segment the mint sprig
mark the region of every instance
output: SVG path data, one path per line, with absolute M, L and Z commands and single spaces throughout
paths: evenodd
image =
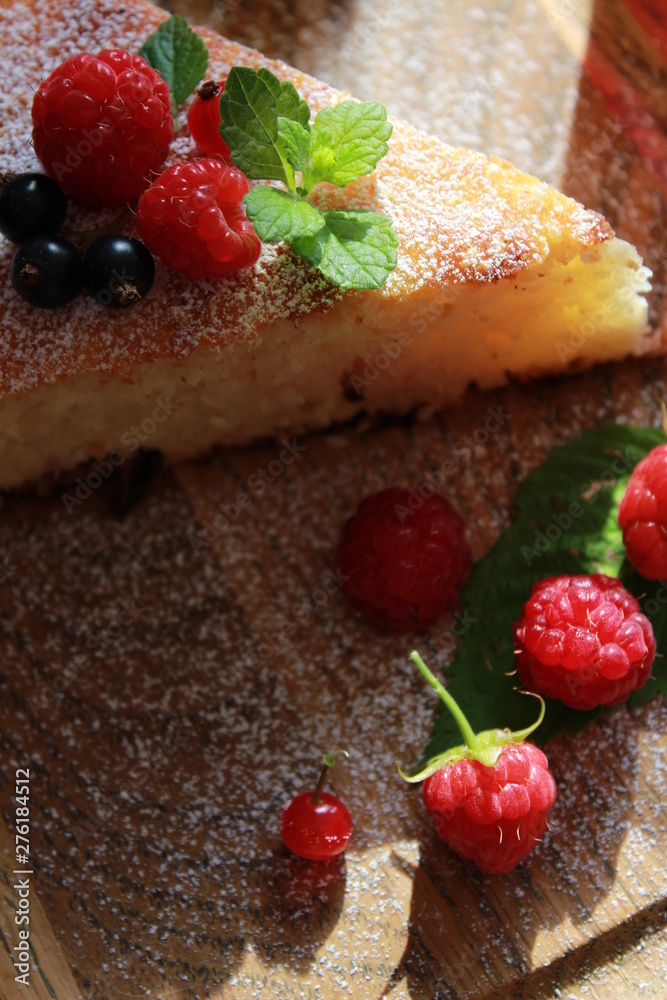
M 304 178 L 305 185 L 311 187 L 322 180 L 342 187 L 372 172 L 379 161 L 388 151 L 387 141 L 392 134 L 393 126 L 387 120 L 386 108 L 381 103 L 361 103 L 353 101 L 346 101 L 320 111 L 315 119 L 311 133 L 311 151 L 313 165 Z
M 322 227 L 322 215 L 317 208 L 305 200 L 296 200 L 291 193 L 266 185 L 259 185 L 252 188 L 245 197 L 244 202 L 248 219 L 252 222 L 257 234 L 262 242 L 276 242 L 283 241 L 292 244 L 299 239 L 314 236 Z
M 293 85 L 286 81 L 281 81 L 265 68 L 254 70 L 248 67 L 234 67 L 229 73 L 220 102 L 221 125 L 219 130 L 231 152 L 232 161 L 251 179 L 266 179 L 282 181 L 291 191 L 295 191 L 294 170 L 288 161 L 284 144 L 278 137 L 278 118 L 300 124 L 304 128 L 308 125 L 310 114 L 307 103 L 301 99 Z
M 478 561 L 460 596 L 465 609 L 451 631 L 462 636 L 447 672 L 449 690 L 476 731 L 502 723 L 515 730 L 530 723 L 532 705 L 518 693 L 511 627 L 518 618 L 534 584 L 542 578 L 563 573 L 602 573 L 620 578 L 626 588 L 637 597 L 654 630 L 658 651 L 651 676 L 643 688 L 630 694 L 629 706 L 639 705 L 660 692 L 667 694 L 667 668 L 663 657 L 667 650 L 667 587 L 663 581 L 646 581 L 626 561 L 621 531 L 617 521 L 618 506 L 633 468 L 654 446 L 665 442 L 661 430 L 613 424 L 584 432 L 581 438 L 551 451 L 545 462 L 522 481 L 514 497 L 515 518 L 486 556 Z M 579 711 L 547 697 L 545 719 L 536 736 L 543 743 L 562 731 L 576 732 L 597 716 L 614 710 Z M 424 762 L 460 742 L 460 737 L 447 712 L 439 714 L 434 734 L 424 753 Z
M 208 64 L 208 51 L 203 41 L 182 17 L 173 14 L 150 36 L 141 48 L 139 53 L 165 80 L 170 89 L 172 114 L 176 115 L 179 107 L 193 91 L 206 72 Z
M 307 169 L 309 164 L 310 136 L 309 126 L 285 117 L 277 117 L 277 143 L 279 148 L 283 150 L 288 162 L 295 171 L 303 171 Z
M 290 82 L 281 81 L 265 68 L 232 67 L 220 101 L 220 134 L 229 147 L 233 163 L 251 179 L 281 182 L 287 190 L 256 185 L 244 198 L 247 214 L 262 242 L 287 242 L 294 252 L 340 287 L 363 290 L 380 288 L 396 265 L 398 240 L 388 216 L 363 209 L 320 211 L 309 197 L 322 181 L 342 188 L 371 172 L 387 151 L 392 129 L 382 104 L 346 101 L 320 111 L 310 126 L 310 109 Z
M 369 290 L 381 287 L 389 272 L 396 266 L 398 238 L 392 228 L 391 220 L 387 215 L 361 210 L 339 210 L 320 213 L 325 224 L 314 235 L 302 237 L 291 243 L 294 252 L 320 271 L 332 282 L 342 287 Z

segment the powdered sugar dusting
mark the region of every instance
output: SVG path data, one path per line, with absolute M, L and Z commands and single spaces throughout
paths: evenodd
M 8 277 L 12 249 L 4 240 L 0 252 L 1 307 L 0 332 L 0 390 L 15 392 L 84 372 L 127 375 L 135 365 L 161 357 L 182 357 L 204 343 L 216 352 L 235 340 L 257 338 L 265 326 L 278 319 L 296 323 L 313 309 L 328 309 L 344 295 L 290 253 L 265 247 L 257 265 L 215 282 L 190 282 L 161 268 L 156 289 L 128 315 L 112 315 L 82 297 L 56 313 L 34 309 L 13 293 Z M 549 188 L 479 154 L 453 149 L 397 121 L 389 150 L 360 203 L 391 215 L 400 241 L 398 265 L 381 291 L 361 294 L 391 298 L 408 294 L 423 284 L 494 280 L 546 258 L 551 238 L 587 245 L 609 238 L 611 232 L 605 221 Z M 114 0 L 69 0 L 62 4 L 38 0 L 30 7 L 20 4 L 0 9 L 0 29 L 12 58 L 6 65 L 6 85 L 0 98 L 0 118 L 9 155 L 3 169 L 20 170 L 38 167 L 30 143 L 30 105 L 33 88 L 65 57 L 79 51 L 118 46 L 135 51 L 164 15 L 147 2 L 120 8 Z M 344 96 L 317 80 L 208 33 L 214 75 L 223 75 L 233 63 L 262 64 L 291 79 L 314 111 Z M 97 225 L 96 213 L 73 209 L 72 220 L 76 228 Z M 193 155 L 190 142 L 181 131 L 171 157 Z M 331 191 L 323 200 L 334 203 L 339 196 Z
M 312 997 L 348 996 L 355 1000 L 443 996 L 478 997 L 516 981 L 595 938 L 626 923 L 632 949 L 665 893 L 667 825 L 666 710 L 662 697 L 632 714 L 624 710 L 572 739 L 563 737 L 547 749 L 560 787 L 550 832 L 528 861 L 505 880 L 482 876 L 446 851 L 426 823 L 417 791 L 399 782 L 394 761 L 407 767 L 420 756 L 433 723 L 434 697 L 408 665 L 409 650 L 416 643 L 436 671 L 444 671 L 456 639 L 447 618 L 420 637 L 386 635 L 349 615 L 329 575 L 338 532 L 362 495 L 389 485 L 414 486 L 454 456 L 456 468 L 442 489 L 468 519 L 475 555 L 485 552 L 508 522 L 515 482 L 544 458 L 549 447 L 604 419 L 659 423 L 662 367 L 649 361 L 562 382 L 473 397 L 467 407 L 443 418 L 363 435 L 350 431 L 307 439 L 307 452 L 261 493 L 253 492 L 248 479 L 278 459 L 280 448 L 252 448 L 157 479 L 143 502 L 118 522 L 95 495 L 67 514 L 61 502 L 6 501 L 0 520 L 0 631 L 3 653 L 1 752 L 5 779 L 16 765 L 34 768 L 34 885 L 84 997 Z M 333 772 L 334 785 L 352 811 L 357 832 L 344 861 L 312 869 L 285 854 L 278 839 L 278 812 L 289 796 L 312 783 L 318 753 L 346 744 L 352 755 Z M 190 284 L 175 286 L 162 271 L 157 291 L 178 352 L 188 353 L 196 333 L 178 322 L 183 299 L 190 321 L 201 302 Z M 49 351 L 62 364 L 62 342 L 47 343 L 27 312 L 13 317 L 25 327 L 23 367 L 48 371 Z M 230 513 L 241 489 L 253 499 L 208 545 L 192 546 L 223 506 Z M 97 335 L 123 365 L 132 354 L 105 314 Z M 486 444 L 472 439 L 491 407 L 500 405 L 509 417 Z M 561 988 L 567 997 L 611 989 L 607 963 L 582 986 Z M 655 963 L 637 984 L 653 990 L 665 948 L 643 939 Z M 62 331 L 72 358 L 91 348 L 67 319 Z M 477 22 L 501 17 L 479 5 L 465 8 Z M 643 216 L 629 205 L 622 218 L 641 233 Z M 572 961 L 597 962 L 597 952 L 579 947 Z M 119 327 L 140 351 L 145 333 Z M 189 140 L 180 136 L 177 155 L 190 155 Z M 624 993 L 636 986 L 623 968 Z M 173 306 L 163 294 L 178 286 Z
M 515 873 L 503 879 L 484 876 L 442 847 L 422 809 L 417 790 L 399 781 L 394 762 L 408 767 L 419 757 L 433 721 L 434 697 L 407 660 L 415 641 L 435 671 L 444 669 L 455 638 L 447 618 L 421 637 L 384 633 L 348 613 L 331 567 L 340 528 L 361 495 L 394 482 L 413 484 L 474 430 L 490 401 L 481 396 L 446 429 L 434 422 L 417 426 L 404 438 L 409 458 L 399 459 L 395 434 L 309 438 L 301 455 L 259 495 L 250 485 L 252 474 L 271 471 L 281 447 L 256 448 L 158 478 L 147 497 L 121 522 L 94 495 L 69 514 L 57 497 L 47 505 L 24 500 L 0 520 L 0 554 L 13 571 L 3 585 L 5 614 L 0 620 L 7 663 L 12 664 L 13 715 L 7 711 L 1 739 L 7 765 L 35 768 L 35 870 L 50 913 L 67 912 L 67 921 L 54 923 L 71 965 L 82 970 L 102 997 L 137 989 L 157 998 L 168 987 L 195 998 L 208 987 L 230 989 L 235 997 L 331 994 L 375 1000 L 394 975 L 405 999 L 433 980 L 432 947 L 442 963 L 437 980 L 470 998 L 546 962 L 614 925 L 667 891 L 659 850 L 665 832 L 665 705 L 661 699 L 633 714 L 624 710 L 572 740 L 562 736 L 547 750 L 560 789 L 549 834 Z M 333 771 L 333 785 L 351 810 L 356 835 L 344 858 L 314 867 L 289 856 L 279 843 L 278 820 L 283 803 L 313 782 L 319 753 L 344 745 L 352 754 Z M 511 422 L 458 467 L 447 483 L 447 496 L 468 515 L 475 552 L 489 545 L 506 519 L 512 479 L 507 462 L 496 461 L 517 429 Z M 552 439 L 544 422 L 536 444 L 520 436 L 525 467 L 537 461 Z M 216 535 L 205 527 L 224 509 L 230 524 Z M 234 514 L 239 488 L 251 493 L 252 505 Z M 512 413 L 518 400 L 498 395 Z

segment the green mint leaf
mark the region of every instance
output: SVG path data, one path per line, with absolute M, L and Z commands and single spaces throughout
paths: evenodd
M 277 118 L 278 144 L 282 144 L 287 160 L 294 170 L 303 171 L 309 166 L 310 139 L 310 130 L 299 122 L 283 117 Z
M 345 101 L 319 111 L 314 121 L 311 133 L 312 168 L 304 182 L 308 188 L 321 181 L 326 181 L 341 187 L 372 172 L 378 162 L 388 151 L 387 141 L 392 134 L 393 126 L 387 120 L 386 108 L 380 103 L 361 103 L 353 101 Z
M 659 653 L 667 654 L 667 584 L 644 580 L 627 563 L 616 515 L 633 466 L 654 447 L 665 441 L 663 431 L 614 424 L 586 431 L 580 439 L 552 450 L 544 464 L 520 483 L 515 495 L 516 521 L 505 530 L 493 548 L 477 563 L 460 595 L 465 609 L 452 631 L 461 638 L 446 674 L 450 691 L 476 732 L 496 727 L 517 730 L 531 723 L 537 712 L 534 700 L 517 693 L 511 626 L 519 616 L 535 582 L 552 574 L 601 572 L 618 577 L 638 599 L 654 630 Z M 602 710 L 580 711 L 566 707 L 559 701 L 546 699 L 546 718 L 531 739 L 543 743 L 562 731 L 578 732 Z M 441 712 L 421 763 L 461 742 L 460 734 L 448 712 Z M 656 656 L 652 676 L 642 689 L 631 694 L 628 705 L 638 705 L 660 692 L 667 693 L 667 660 Z
M 256 185 L 244 198 L 246 213 L 262 242 L 277 242 L 282 240 L 291 243 L 299 238 L 314 236 L 326 223 L 320 211 L 305 200 L 299 200 L 289 193 L 267 185 Z
M 328 146 L 321 146 L 311 152 L 311 167 L 306 173 L 304 179 L 306 183 L 310 183 L 310 188 L 320 180 L 327 179 L 335 170 L 336 152 Z
M 169 86 L 172 104 L 171 108 L 173 116 L 177 113 L 178 108 L 192 92 L 205 74 L 208 64 L 208 51 L 203 41 L 181 16 L 172 15 L 149 37 L 140 50 L 140 54 L 164 79 Z
M 239 66 L 231 68 L 220 103 L 221 124 L 220 133 L 230 149 L 232 161 L 250 178 L 283 181 L 291 191 L 295 190 L 294 171 L 278 138 L 278 118 L 284 118 L 298 123 L 304 128 L 308 125 L 310 114 L 308 106 L 290 82 L 280 80 L 265 67 L 258 70 Z
M 293 251 L 319 270 L 330 280 L 341 287 L 363 290 L 380 288 L 396 265 L 398 240 L 388 216 L 361 210 L 330 211 L 323 213 L 324 226 L 315 234 L 292 242 Z

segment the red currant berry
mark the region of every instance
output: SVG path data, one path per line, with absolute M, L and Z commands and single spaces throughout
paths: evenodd
M 225 79 L 217 82 L 208 81 L 200 87 L 195 98 L 188 111 L 188 124 L 191 135 L 198 147 L 210 156 L 222 156 L 226 161 L 230 162 L 230 151 L 220 134 L 219 127 L 221 122 L 220 113 L 220 97 L 224 91 Z
M 302 793 L 293 798 L 282 813 L 280 821 L 280 835 L 286 847 L 299 857 L 309 860 L 326 860 L 344 851 L 351 837 L 353 830 L 352 820 L 346 806 L 335 796 L 322 790 L 329 769 L 333 764 L 338 753 L 348 754 L 345 750 L 323 756 L 324 766 L 315 790 Z

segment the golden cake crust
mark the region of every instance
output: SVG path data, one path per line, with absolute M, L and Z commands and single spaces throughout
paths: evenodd
M 342 298 L 380 296 L 383 300 L 402 299 L 420 289 L 504 280 L 555 255 L 564 262 L 614 235 L 608 223 L 600 216 L 501 160 L 464 149 L 455 149 L 395 119 L 388 155 L 380 163 L 374 175 L 344 192 L 346 205 L 373 207 L 391 215 L 399 240 L 398 265 L 380 292 L 341 292 L 282 247 L 265 246 L 257 265 L 216 281 L 193 282 L 159 265 L 154 290 L 146 300 L 127 312 L 106 311 L 83 296 L 61 310 L 35 310 L 12 292 L 8 277 L 12 249 L 4 240 L 0 249 L 0 278 L 3 287 L 0 326 L 0 394 L 15 393 L 85 373 L 98 373 L 102 380 L 117 376 L 130 381 L 136 365 L 161 359 L 187 356 L 196 348 L 207 344 L 217 352 L 236 342 L 259 340 L 275 319 L 297 324 L 313 310 L 328 310 Z M 10 159 L 2 162 L 3 170 L 40 169 L 30 145 L 32 95 L 41 80 L 65 58 L 78 52 L 121 46 L 134 52 L 167 15 L 145 0 L 120 4 L 115 0 L 0 0 L 0 30 L 9 59 L 3 67 L 6 80 L 0 100 L 0 137 Z M 233 65 L 267 66 L 282 79 L 290 79 L 314 111 L 349 95 L 202 28 L 210 54 L 209 76 L 220 77 Z M 173 146 L 172 160 L 197 155 L 183 122 Z M 72 206 L 76 227 L 92 228 L 99 221 L 97 212 Z M 321 201 L 339 205 L 342 192 L 332 188 L 321 192 Z

